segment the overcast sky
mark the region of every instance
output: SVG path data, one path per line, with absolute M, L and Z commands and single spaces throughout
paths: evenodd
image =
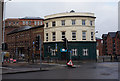
M 101 37 L 103 33 L 104 34 L 105 34 L 109 32 L 114 31 L 116 32 L 118 29 L 118 2 L 113 0 L 114 1 L 108 2 L 110 1 L 102 2 L 73 2 L 73 0 L 71 0 L 69 3 L 67 0 L 63 1 L 63 0 L 60 2 L 54 2 L 54 0 L 51 2 L 47 2 L 46 0 L 43 2 L 37 0 L 38 1 L 34 2 L 35 0 L 31 0 L 32 2 L 26 0 L 26 2 L 20 1 L 22 2 L 17 2 L 14 0 L 15 1 L 7 2 L 6 7 L 6 18 L 18 18 L 27 16 L 34 17 L 40 17 L 44 18 L 44 16 L 57 13 L 68 12 L 71 10 L 73 10 L 77 12 L 90 12 L 95 13 L 96 19 L 96 24 L 95 22 L 96 30 L 97 32 L 98 30 L 98 34 L 96 34 L 97 37 Z M 16 0 L 19 1 L 21 0 Z

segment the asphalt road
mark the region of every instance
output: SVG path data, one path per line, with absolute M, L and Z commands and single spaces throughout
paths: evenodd
M 118 79 L 118 63 L 116 62 L 111 62 L 113 63 L 107 62 L 109 63 L 89 63 L 81 64 L 80 67 L 74 68 L 70 68 L 66 67 L 64 68 L 51 70 L 49 71 L 33 72 L 26 73 L 10 74 L 6 74 L 1 77 L 4 79 Z

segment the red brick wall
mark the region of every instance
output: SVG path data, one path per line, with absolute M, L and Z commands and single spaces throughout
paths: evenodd
M 101 39 L 96 39 L 97 44 L 97 48 L 96 46 L 97 50 L 99 50 L 99 56 L 103 56 L 102 50 L 103 48 L 103 40 Z

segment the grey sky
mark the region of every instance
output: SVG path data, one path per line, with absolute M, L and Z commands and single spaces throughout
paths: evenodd
M 73 9 L 74 10 L 77 12 L 91 12 L 95 13 L 96 19 L 96 31 L 97 29 L 99 33 L 95 35 L 98 37 L 101 37 L 102 34 L 105 33 L 112 31 L 117 31 L 118 29 L 118 3 L 116 2 L 16 2 L 12 1 L 14 2 L 9 2 L 7 3 L 6 12 L 6 18 L 10 18 L 23 17 L 27 16 L 38 17 L 38 16 L 44 18 L 44 16 L 57 13 L 68 12 Z

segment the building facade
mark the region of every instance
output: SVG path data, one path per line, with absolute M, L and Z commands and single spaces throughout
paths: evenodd
M 13 58 L 16 58 L 18 60 L 24 60 L 28 61 L 26 60 L 32 60 L 30 59 L 36 58 L 36 59 L 40 57 L 40 56 L 39 52 L 41 51 L 36 51 L 35 48 L 34 44 L 35 45 L 34 43 L 33 45 L 33 41 L 35 44 L 36 38 L 36 36 L 39 35 L 41 36 L 42 46 L 42 51 L 41 49 L 42 55 L 42 57 L 44 53 L 43 52 L 43 46 L 44 34 L 43 36 L 44 32 L 44 25 L 42 25 L 40 26 L 35 27 L 25 26 L 21 27 L 16 29 L 12 31 L 7 34 L 7 42 L 6 42 L 8 46 L 8 50 L 7 51 L 11 54 L 9 55 Z
M 103 39 L 100 38 L 96 38 L 96 46 L 97 52 L 97 56 L 103 56 Z
M 5 20 L 5 39 L 4 37 L 6 43 L 6 37 L 7 33 L 8 33 L 13 30 L 19 28 L 23 26 L 29 26 L 34 27 L 43 25 L 44 24 L 43 20 L 44 22 L 44 19 L 39 17 L 26 17 L 22 18 L 9 18 Z
M 70 54 L 72 55 L 72 59 L 76 60 L 79 59 L 96 59 L 96 47 L 95 30 L 95 18 L 96 18 L 93 13 L 82 13 L 76 12 L 72 11 L 74 12 L 65 13 L 61 13 L 45 16 L 44 25 L 45 23 L 44 30 L 44 56 L 46 57 L 50 57 L 52 59 L 56 58 L 57 59 L 61 59 L 66 60 L 64 59 L 69 58 Z M 59 51 L 63 49 L 63 39 L 66 38 L 67 38 L 68 42 L 68 51 L 67 55 L 65 52 Z
M 120 54 L 120 31 L 116 31 L 118 32 L 108 32 L 108 34 L 104 34 L 102 35 L 103 41 L 103 55 L 114 56 L 119 56 Z

